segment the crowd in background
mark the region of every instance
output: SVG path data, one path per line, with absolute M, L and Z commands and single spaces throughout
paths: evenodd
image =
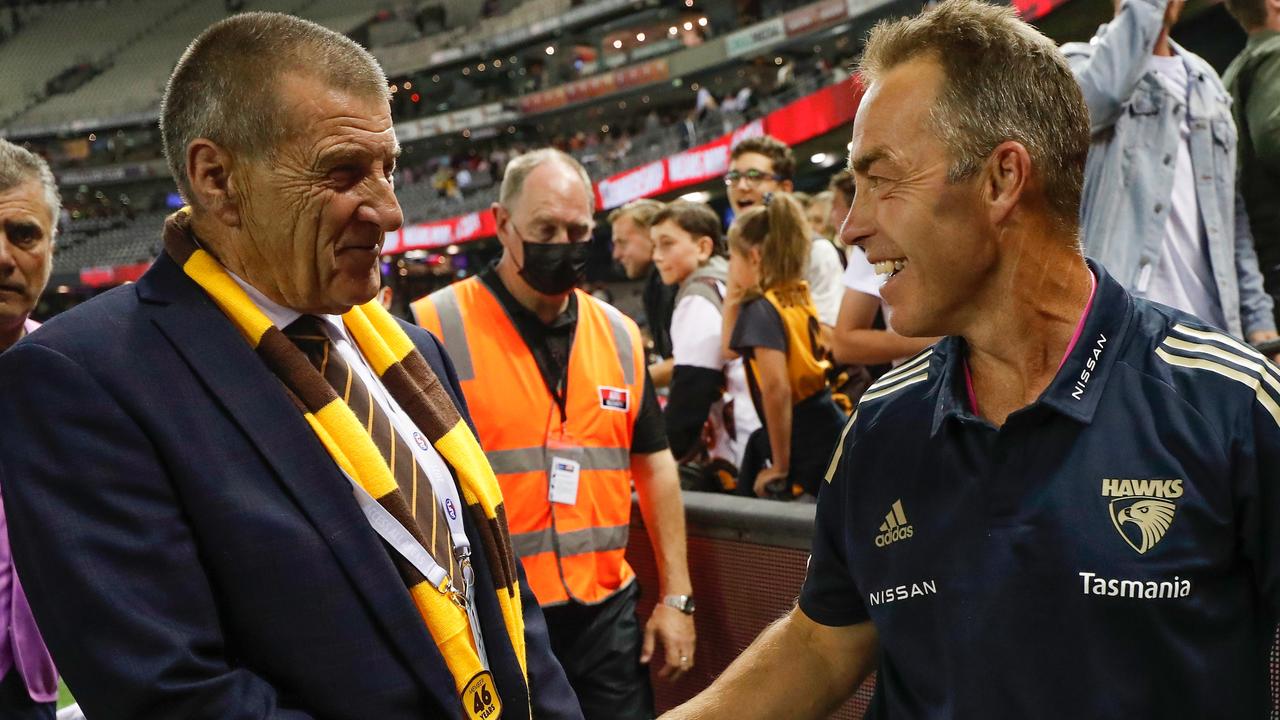
M 873 379 L 933 342 L 893 334 L 890 315 L 877 298 L 880 282 L 903 267 L 872 267 L 856 246 L 857 228 L 841 228 L 856 193 L 851 173 L 838 171 L 824 193 L 790 193 L 796 163 L 790 149 L 768 137 L 737 145 L 725 184 L 735 217 L 724 238 L 711 210 L 688 203 L 635 202 L 613 212 L 614 254 L 632 278 L 645 279 L 645 319 L 653 340 L 653 377 L 669 391 L 665 414 L 672 447 L 683 461 L 685 486 L 781 498 L 811 498 L 839 425 Z M 1073 43 L 1063 47 L 1082 90 L 1095 134 L 1079 209 L 1083 249 L 1134 294 L 1185 310 L 1257 346 L 1276 340 L 1275 297 L 1280 291 L 1280 226 L 1275 199 L 1280 182 L 1280 33 L 1275 10 L 1237 0 L 1228 5 L 1251 35 L 1245 50 L 1221 78 L 1207 63 L 1168 38 L 1182 4 L 1124 3 L 1091 44 Z M 868 178 L 864 191 L 873 191 L 878 178 Z
M 680 200 L 666 205 L 652 200 L 637 200 L 610 213 L 615 257 L 630 278 L 644 281 L 645 320 L 652 343 L 651 376 L 666 392 L 665 418 L 670 445 L 682 465 L 682 483 L 690 489 L 812 501 L 842 425 L 873 377 L 928 345 L 932 341 L 903 338 L 890 331 L 880 306 L 876 276 L 861 249 L 846 246 L 837 235 L 854 197 L 853 176 L 843 169 L 832 176 L 829 188 L 815 195 L 792 192 L 797 163 L 792 149 L 769 135 L 745 140 L 734 148 L 724 181 L 734 218 L 726 231 L 716 212 L 704 204 Z

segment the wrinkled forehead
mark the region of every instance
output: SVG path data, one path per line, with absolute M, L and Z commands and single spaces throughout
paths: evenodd
M 859 161 L 888 152 L 904 158 L 910 149 L 928 139 L 937 139 L 930 117 L 945 73 L 940 65 L 931 58 L 921 57 L 900 64 L 887 71 L 868 86 L 856 112 L 850 146 L 850 168 L 859 171 Z
M 53 210 L 48 204 L 43 186 L 37 178 L 29 178 L 6 190 L 0 192 L 0 223 L 35 223 L 48 235 L 54 223 Z
M 388 100 L 376 93 L 367 92 L 361 93 L 334 86 L 319 78 L 305 75 L 289 74 L 282 79 L 280 97 L 294 140 L 308 150 L 320 154 L 345 146 L 379 155 L 396 155 L 399 151 Z

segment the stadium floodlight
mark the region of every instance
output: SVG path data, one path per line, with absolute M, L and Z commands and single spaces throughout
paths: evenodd
M 698 25 L 701 27 L 706 27 L 708 24 L 708 19 L 705 17 L 701 17 L 698 21 Z
M 827 153 L 823 152 L 818 153 L 814 154 L 810 157 L 811 162 L 816 165 L 822 165 L 826 163 L 829 158 Z
M 613 47 L 616 49 L 621 49 L 622 45 L 622 41 L 619 39 L 615 39 L 613 42 Z
M 550 56 L 555 54 L 555 48 L 552 46 L 547 46 L 545 50 L 546 54 Z
M 692 31 L 693 27 L 693 23 L 689 21 L 686 21 L 683 25 L 684 30 L 687 31 Z
M 644 42 L 646 39 L 646 34 L 642 32 L 636 34 L 636 38 L 637 42 Z
M 673 26 L 669 27 L 669 34 L 671 35 L 675 35 L 679 32 L 677 27 L 676 26 Z
M 706 191 L 697 191 L 680 195 L 679 200 L 695 203 L 707 203 L 711 198 L 711 194 Z

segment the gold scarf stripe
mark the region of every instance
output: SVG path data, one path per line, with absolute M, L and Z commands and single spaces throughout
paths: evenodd
M 458 413 L 440 381 L 395 320 L 375 301 L 346 312 L 342 320 L 362 353 L 392 395 L 456 474 L 464 505 L 471 514 L 481 537 L 472 540 L 486 552 L 504 624 L 527 686 L 527 661 L 521 600 L 505 512 L 498 483 L 473 433 Z M 285 386 L 319 441 L 336 463 L 423 542 L 420 532 L 386 462 L 364 427 L 302 352 L 266 317 L 216 259 L 195 245 L 187 227 L 188 214 L 185 208 L 165 223 L 165 251 L 203 288 Z M 392 553 L 413 601 L 452 674 L 459 693 L 482 669 L 466 612 L 434 587 L 408 562 Z

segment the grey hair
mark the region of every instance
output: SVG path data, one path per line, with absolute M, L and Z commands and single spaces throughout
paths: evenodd
M 44 201 L 50 213 L 52 233 L 56 233 L 61 207 L 61 197 L 53 174 L 47 162 L 40 156 L 24 148 L 6 140 L 0 138 L 0 192 L 6 192 L 30 180 L 38 181 L 42 187 L 44 195 Z
M 991 5 L 977 0 L 946 0 L 914 17 L 880 22 L 870 33 L 859 68 L 867 85 L 876 82 L 884 73 L 905 62 L 922 57 L 934 58 L 941 66 L 946 76 L 929 118 L 950 154 L 949 180 L 954 183 L 974 175 L 1001 142 L 1019 141 L 1027 150 L 1044 187 L 1046 201 L 1058 219 L 1073 226 L 1078 222 L 1084 167 L 1090 141 L 1089 114 L 1080 89 L 1063 55 L 1054 43 L 1018 17 L 1012 7 Z
M 575 172 L 582 182 L 590 201 L 594 204 L 594 189 L 587 171 L 576 159 L 560 150 L 548 147 L 535 150 L 522 154 L 510 160 L 506 167 L 499 192 L 499 204 L 509 209 L 521 195 L 526 177 L 535 169 L 548 162 L 557 162 Z
M 169 168 L 185 200 L 195 204 L 187 177 L 187 150 L 194 139 L 204 138 L 250 158 L 272 158 L 274 149 L 296 129 L 287 109 L 279 101 L 279 80 L 290 73 L 319 79 L 336 89 L 382 99 L 390 98 L 386 76 L 374 56 L 351 39 L 313 22 L 285 14 L 270 12 L 250 12 L 234 15 L 211 25 L 188 46 L 169 78 L 161 108 L 160 127 Z

